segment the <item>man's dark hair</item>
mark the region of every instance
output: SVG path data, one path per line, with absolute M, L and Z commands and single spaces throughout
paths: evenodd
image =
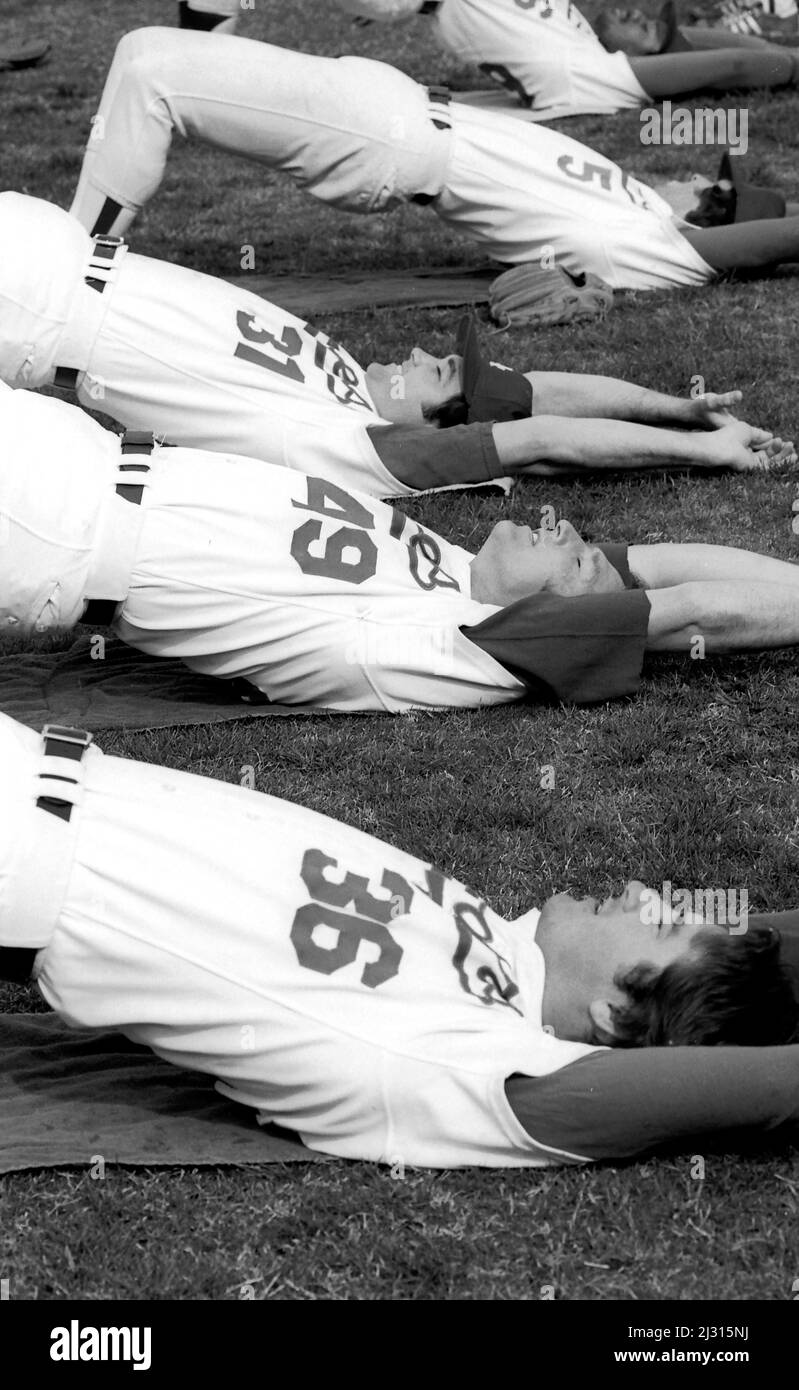
M 627 995 L 627 1003 L 612 1008 L 617 1045 L 629 1047 L 680 1045 L 733 1045 L 750 1046 L 779 1045 L 799 1039 L 799 1009 L 789 969 L 781 962 L 779 933 L 770 928 L 752 928 L 737 936 L 708 931 L 698 932 L 691 952 L 660 970 L 644 962 L 617 976 L 615 982 Z
M 423 408 L 423 416 L 428 423 L 439 429 L 443 429 L 467 423 L 468 411 L 468 402 L 463 392 L 449 398 L 437 406 Z

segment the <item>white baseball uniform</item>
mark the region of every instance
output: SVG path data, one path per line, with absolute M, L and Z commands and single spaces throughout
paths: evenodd
M 394 425 L 382 419 L 372 399 L 363 369 L 339 343 L 280 307 L 218 279 L 171 264 L 131 254 L 124 246 L 103 255 L 79 223 L 55 205 L 15 193 L 0 193 L 0 379 L 13 386 L 34 388 L 53 383 L 58 368 L 74 374 L 78 398 L 89 408 L 100 409 L 129 428 L 155 430 L 179 445 L 236 453 L 310 473 L 323 472 L 333 481 L 378 496 L 402 496 L 417 491 L 397 477 L 404 458 L 417 455 L 431 486 L 487 481 L 502 474 L 489 425 L 479 424 L 447 430 Z
M 396 709 L 501 703 L 522 697 L 525 686 L 460 631 L 461 624 L 479 624 L 498 610 L 470 598 L 470 555 L 386 505 L 323 480 L 241 457 L 167 448 L 122 457 L 119 440 L 75 408 L 32 393 L 0 387 L 0 423 L 7 457 L 0 478 L 0 520 L 6 540 L 0 549 L 0 627 L 25 632 L 72 626 L 90 599 L 115 600 L 119 605 L 113 628 L 127 643 L 155 655 L 177 657 L 204 674 L 248 681 L 274 701 L 347 709 Z M 115 490 L 126 483 L 144 488 L 139 502 L 131 502 Z
M 427 201 L 444 221 L 470 233 L 496 260 L 511 264 L 537 259 L 547 246 L 568 271 L 597 273 L 614 288 L 642 289 L 706 283 L 715 274 L 682 235 L 665 200 L 609 160 L 560 133 L 497 113 L 429 98 L 424 88 L 387 66 L 366 60 L 295 54 L 250 40 L 145 28 L 120 40 L 94 127 L 102 137 L 90 140 L 72 212 L 88 228 L 94 228 L 108 198 L 125 209 L 109 229 L 122 233 L 161 182 L 174 129 L 286 171 L 297 184 L 337 207 L 363 212 L 383 210 L 405 200 Z
M 300 1135 L 309 1147 L 345 1157 L 429 1167 L 534 1166 L 637 1154 L 716 1130 L 771 1131 L 799 1119 L 796 1046 L 606 1049 L 556 1038 L 542 1024 L 546 961 L 535 939 L 541 914 L 535 909 L 510 923 L 498 917 L 479 896 L 407 853 L 312 811 L 241 787 L 109 756 L 53 731 L 43 738 L 0 714 L 0 958 L 24 951 L 43 997 L 71 1026 L 119 1029 L 172 1064 L 211 1075 L 222 1093 Z
M 641 105 L 649 101 L 624 52 L 608 53 L 585 18 L 570 0 L 444 0 L 429 18 L 440 45 L 461 63 L 477 66 L 517 96 L 521 102 L 547 120 L 587 113 L 610 113 Z M 392 0 L 337 0 L 342 7 L 378 19 L 407 18 L 408 6 L 392 13 Z
M 440 1167 L 467 1165 L 540 1166 L 575 1158 L 540 1144 L 522 1129 L 505 1097 L 504 1083 L 513 1073 L 543 1077 L 598 1049 L 556 1038 L 542 1028 L 544 959 L 534 940 L 538 913 L 507 923 L 470 891 L 409 854 L 306 808 L 233 785 L 104 755 L 91 746 L 80 762 L 42 756 L 40 736 L 0 714 L 0 942 L 42 947 L 36 958 L 36 981 L 45 999 L 71 1026 L 116 1027 L 175 1065 L 211 1074 L 224 1095 L 255 1109 L 260 1120 L 291 1128 L 311 1147 L 346 1157 Z M 65 794 L 74 807 L 67 823 L 35 805 L 39 796 Z
M 668 203 L 654 190 L 625 172 L 614 162 L 562 134 L 536 124 L 523 125 L 514 118 L 453 104 L 452 152 L 446 181 L 433 205 L 440 218 L 475 237 L 491 256 L 510 265 L 541 259 L 546 249 L 571 274 L 587 272 L 600 276 L 612 289 L 655 289 L 707 283 L 717 275 L 681 233 Z
M 546 963 L 535 939 L 541 914 L 535 909 L 506 923 L 477 895 L 421 860 L 319 814 L 257 792 L 159 767 L 110 758 L 66 730 L 37 734 L 0 714 L 0 967 L 10 951 L 23 953 L 44 998 L 72 1026 L 118 1028 L 173 1064 L 212 1075 L 223 1093 L 301 1135 L 310 1147 L 350 1158 L 428 1166 L 532 1166 L 634 1155 L 715 1131 L 769 1131 L 798 1122 L 798 1047 L 601 1048 L 553 1037 L 541 1022 Z M 796 952 L 796 912 L 760 920 L 781 930 L 786 959 Z
M 37 632 L 72 627 L 90 601 L 104 601 L 112 610 L 104 618 L 126 642 L 153 655 L 178 658 L 205 675 L 246 681 L 272 701 L 345 710 L 381 710 L 481 706 L 523 699 L 532 691 L 585 702 L 631 693 L 637 688 L 648 631 L 649 602 L 641 590 L 572 599 L 537 593 L 503 609 L 471 598 L 470 555 L 387 505 L 328 481 L 246 458 L 120 440 L 74 407 L 36 394 L 0 386 L 0 429 L 6 454 L 0 482 L 0 629 Z M 623 547 L 603 547 L 627 584 L 632 584 Z

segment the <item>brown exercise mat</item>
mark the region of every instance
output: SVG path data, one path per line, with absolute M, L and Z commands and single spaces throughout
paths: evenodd
M 434 268 L 422 270 L 339 272 L 327 271 L 321 274 L 275 275 L 247 275 L 231 279 L 231 283 L 276 303 L 303 318 L 312 318 L 321 313 L 338 313 L 375 307 L 394 306 L 437 307 L 484 304 L 488 299 L 488 287 L 502 268 L 498 266 L 476 266 L 469 268 Z
M 138 730 L 225 722 L 239 719 L 275 715 L 311 716 L 321 711 L 300 706 L 249 703 L 242 699 L 236 683 L 198 675 L 178 661 L 146 656 L 109 635 L 89 634 L 79 637 L 66 651 L 34 650 L 0 653 L 0 711 L 20 722 L 38 730 L 49 722 L 82 727 L 92 732 L 117 729 Z M 97 636 L 102 636 L 104 647 L 97 645 Z M 92 656 L 102 650 L 102 660 Z
M 181 1072 L 116 1032 L 68 1029 L 54 1014 L 0 1014 L 0 1173 L 45 1167 L 76 1167 L 100 1170 L 97 1165 L 168 1166 L 243 1165 L 322 1160 L 326 1157 L 305 1148 L 300 1141 L 275 1127 L 259 1127 L 253 1111 L 222 1098 L 207 1075 Z

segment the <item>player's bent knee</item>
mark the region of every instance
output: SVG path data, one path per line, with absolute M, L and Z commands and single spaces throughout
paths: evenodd
M 174 67 L 170 65 L 170 55 L 159 53 L 155 49 L 134 54 L 126 63 L 125 71 L 122 82 L 150 96 L 155 95 L 167 95 L 175 85 L 173 78 Z
M 114 59 L 115 64 L 123 64 L 126 68 L 148 58 L 152 61 L 166 58 L 175 53 L 185 55 L 187 39 L 186 33 L 176 29 L 156 26 L 150 26 L 129 32 L 118 41 Z

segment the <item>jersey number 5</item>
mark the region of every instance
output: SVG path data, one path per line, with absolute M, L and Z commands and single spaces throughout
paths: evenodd
M 582 168 L 573 167 L 574 159 L 572 155 L 566 154 L 559 157 L 557 162 L 559 169 L 571 179 L 584 183 L 597 183 L 602 190 L 612 192 L 613 169 L 587 161 L 583 162 Z M 632 204 L 645 208 L 647 206 L 642 187 L 624 171 L 619 171 L 621 188 Z

